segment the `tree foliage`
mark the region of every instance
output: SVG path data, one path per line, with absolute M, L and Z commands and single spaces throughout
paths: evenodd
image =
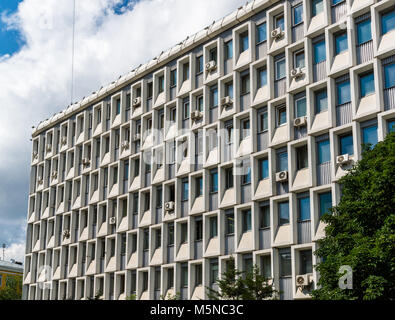
M 22 276 L 7 275 L 6 280 L 6 285 L 1 289 L 0 290 L 0 300 L 21 300 L 22 298 Z
M 372 149 L 365 147 L 361 159 L 339 182 L 342 189 L 342 196 L 338 205 L 332 208 L 331 213 L 323 216 L 322 220 L 327 224 L 324 238 L 318 241 L 318 248 L 315 253 L 319 257 L 323 258 L 316 268 L 320 275 L 317 289 L 312 292 L 313 299 L 395 299 L 395 153 L 395 132 L 388 134 L 385 140 L 379 143 Z M 342 275 L 338 272 L 341 265 L 348 265 L 352 267 L 353 289 L 340 289 L 338 283 L 339 279 Z
M 207 294 L 209 299 L 216 300 L 222 299 L 223 300 L 253 300 L 276 299 L 277 292 L 273 287 L 269 279 L 259 273 L 259 268 L 255 265 L 251 271 L 247 272 L 240 271 L 235 268 L 234 258 L 229 260 L 227 270 L 222 275 L 221 279 L 217 279 L 216 282 L 219 290 L 216 290 L 210 287 L 207 287 Z

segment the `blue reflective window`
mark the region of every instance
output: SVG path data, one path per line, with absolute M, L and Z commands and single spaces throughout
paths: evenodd
M 344 1 L 345 0 L 332 0 L 332 5 L 335 5 L 340 3 Z
M 315 96 L 316 104 L 316 112 L 317 114 L 327 110 L 328 108 L 327 94 L 327 90 L 325 88 L 324 90 L 316 92 Z
M 242 182 L 243 184 L 247 184 L 251 183 L 251 168 L 252 167 L 248 166 L 244 168 L 245 170 L 245 175 L 244 173 L 243 178 Z
M 284 23 L 284 16 L 282 15 L 280 16 L 275 17 L 275 26 L 276 28 L 280 28 L 281 30 L 285 30 Z
M 267 85 L 267 70 L 266 68 L 262 68 L 258 70 L 258 88 L 260 88 L 266 85 Z
M 243 52 L 249 49 L 249 42 L 248 31 L 243 33 L 240 36 L 240 52 Z
M 211 88 L 211 98 L 212 100 L 211 107 L 214 107 L 218 106 L 218 90 L 217 88 L 213 88 L 212 90 Z
M 350 134 L 348 135 L 342 136 L 338 139 L 340 139 L 340 150 L 339 150 L 341 155 L 347 154 L 351 155 L 355 154 L 352 152 L 354 151 L 353 146 L 353 138 L 352 134 Z
M 302 4 L 293 8 L 293 24 L 296 25 L 302 22 L 303 20 L 303 6 Z
M 348 49 L 347 34 L 348 33 L 344 32 L 343 33 L 335 35 L 335 53 L 338 54 Z
M 257 26 L 257 43 L 260 43 L 267 40 L 267 36 L 266 23 L 263 23 Z
M 260 180 L 261 180 L 265 179 L 269 177 L 269 172 L 268 159 L 262 159 L 260 160 L 259 161 L 259 175 Z
M 388 131 L 389 133 L 395 131 L 395 120 L 390 120 L 392 121 L 388 121 Z
M 216 171 L 211 173 L 211 192 L 218 192 L 218 172 Z
M 242 213 L 242 226 L 243 232 L 245 232 L 251 230 L 251 210 L 247 210 L 243 212 Z
M 377 125 L 373 125 L 362 129 L 362 140 L 363 144 L 370 144 L 372 148 L 373 147 L 377 144 L 378 140 L 377 129 Z
M 325 42 L 324 40 L 316 43 L 315 43 L 313 48 L 314 50 L 314 63 L 316 64 L 318 63 L 326 60 L 326 51 Z
M 277 171 L 287 171 L 288 169 L 288 161 L 287 152 L 283 152 L 278 154 L 278 162 L 279 170 Z
M 182 198 L 183 202 L 184 200 L 188 200 L 189 196 L 189 185 L 187 181 L 183 181 L 182 184 Z
M 323 0 L 313 0 L 312 3 L 312 15 L 313 17 L 322 12 L 323 12 Z
M 330 213 L 329 210 L 332 206 L 332 196 L 331 192 L 327 192 L 325 193 L 319 194 L 319 212 L 320 218 L 323 214 L 327 213 Z
M 287 202 L 283 202 L 278 204 L 279 223 L 279 225 L 289 224 L 289 203 Z
M 357 44 L 359 45 L 369 41 L 372 40 L 371 25 L 371 21 L 370 19 L 361 22 L 357 24 Z
M 310 220 L 310 199 L 307 195 L 307 197 L 302 197 L 298 199 L 299 221 L 303 221 Z
M 286 68 L 286 66 L 285 59 L 282 59 L 275 62 L 275 71 L 276 79 L 274 80 L 277 80 L 285 78 L 286 74 L 285 72 Z
M 394 87 L 395 85 L 395 63 L 393 63 L 384 66 L 385 85 L 386 90 L 388 88 Z
M 374 82 L 374 76 L 373 72 L 368 74 L 360 76 L 360 85 L 361 97 L 363 97 L 369 94 L 374 93 L 375 89 Z
M 350 82 L 348 81 L 343 81 L 345 82 L 338 83 L 337 86 L 337 105 L 339 105 L 347 103 L 351 101 L 350 84 Z
M 330 144 L 329 140 L 324 140 L 317 143 L 318 155 L 318 163 L 320 164 L 331 161 L 330 160 Z
M 381 21 L 382 23 L 382 33 L 383 35 L 394 29 L 395 29 L 395 10 L 390 11 L 382 15 Z
M 230 41 L 225 44 L 226 49 L 225 47 L 225 55 L 227 60 L 233 58 L 233 41 Z
M 278 126 L 285 124 L 287 120 L 286 117 L 286 106 L 277 108 L 277 116 Z
M 306 115 L 306 98 L 300 98 L 295 101 L 296 115 L 296 117 L 301 117 Z

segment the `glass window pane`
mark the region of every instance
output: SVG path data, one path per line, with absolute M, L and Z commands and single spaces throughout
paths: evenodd
M 267 69 L 265 68 L 263 69 L 259 69 L 258 74 L 258 87 L 260 88 L 267 85 Z
M 393 10 L 389 12 L 382 15 L 382 33 L 383 35 L 394 29 L 395 29 L 395 10 Z
M 323 214 L 328 213 L 329 213 L 329 210 L 332 206 L 332 197 L 331 192 L 327 192 L 325 193 L 319 194 L 319 210 L 320 218 Z
M 189 186 L 188 182 L 183 182 L 182 185 L 182 200 L 188 200 L 188 196 Z
M 285 63 L 285 59 L 280 59 L 282 60 L 277 61 L 275 65 L 276 65 L 276 80 L 278 80 L 284 78 L 286 76 L 285 71 L 285 67 L 286 67 Z
M 251 230 L 251 211 L 249 210 L 242 212 L 243 224 L 243 232 L 245 232 Z
M 211 192 L 217 192 L 218 190 L 218 174 L 217 172 L 213 172 L 211 175 Z
M 366 75 L 360 77 L 360 83 L 361 97 L 363 97 L 369 94 L 374 93 L 375 90 L 374 85 L 374 74 L 372 73 L 370 73 Z
M 296 117 L 302 117 L 306 115 L 306 98 L 303 98 L 296 100 Z
M 259 43 L 267 40 L 266 27 L 266 23 L 264 23 L 257 26 L 257 43 Z
M 336 54 L 338 54 L 348 49 L 347 34 L 346 32 L 343 33 L 335 36 L 335 50 Z
M 326 89 L 322 91 L 316 93 L 316 113 L 319 113 L 327 110 L 328 108 L 327 93 Z
M 269 170 L 268 163 L 268 159 L 264 159 L 260 160 L 260 180 L 265 179 L 269 177 Z
M 344 136 L 340 137 L 340 154 L 342 155 L 346 154 L 353 155 L 353 136 L 351 135 L 346 135 L 348 136 Z
M 368 20 L 366 20 L 357 24 L 357 40 L 358 44 L 361 44 L 369 41 L 372 40 L 371 27 L 371 23 L 370 19 Z
M 285 124 L 287 119 L 286 118 L 286 109 L 285 107 L 281 107 L 277 109 L 278 115 L 278 124 L 279 126 Z
M 345 81 L 340 83 L 337 85 L 337 105 L 339 105 L 347 103 L 351 101 L 350 84 L 350 82 L 349 81 Z
M 326 60 L 326 52 L 325 41 L 321 41 L 319 42 L 314 44 L 314 63 L 316 64 L 318 63 Z
M 275 24 L 276 28 L 280 28 L 281 30 L 285 30 L 284 25 L 284 16 L 278 16 L 276 17 L 275 18 Z
M 271 278 L 271 259 L 270 255 L 266 255 L 268 256 L 264 256 L 260 259 L 262 259 L 261 264 L 262 271 L 262 275 L 267 278 Z
M 322 12 L 323 12 L 323 0 L 313 0 L 312 7 L 312 15 L 313 17 Z
M 363 144 L 371 144 L 371 147 L 374 147 L 377 143 L 378 142 L 377 127 L 376 125 L 362 129 L 363 133 L 362 140 L 363 138 Z
M 384 67 L 385 81 L 385 89 L 390 88 L 395 86 L 395 63 L 394 63 L 387 65 Z
M 332 5 L 335 5 L 344 1 L 345 0 L 332 0 Z
M 248 36 L 248 32 L 246 32 L 240 35 L 240 51 L 243 52 L 247 50 L 248 50 L 249 47 L 248 38 L 249 40 Z
M 294 21 L 293 22 L 295 26 L 303 21 L 303 5 L 300 5 L 293 8 L 293 17 Z
M 280 275 L 281 277 L 290 276 L 292 275 L 291 258 L 291 254 L 290 249 L 282 249 L 279 251 L 280 263 Z
M 330 160 L 330 144 L 329 140 L 325 140 L 317 143 L 318 153 L 318 163 L 320 164 L 331 161 Z
M 285 152 L 278 154 L 279 168 L 278 172 L 279 171 L 287 171 L 288 169 L 288 160 L 287 153 Z
M 390 120 L 392 121 L 388 121 L 388 133 L 395 131 L 395 120 Z
M 310 220 L 310 198 L 308 197 L 305 197 L 298 199 L 299 213 L 299 220 L 302 221 Z
M 295 65 L 296 69 L 298 67 L 303 68 L 305 65 L 305 57 L 304 52 L 300 52 L 296 54 L 295 55 Z
M 267 204 L 267 206 L 261 206 L 260 209 L 260 215 L 261 213 L 260 222 L 260 228 L 269 228 L 270 226 L 270 208 Z
M 279 216 L 279 225 L 289 224 L 289 203 L 287 202 L 283 202 L 278 204 Z

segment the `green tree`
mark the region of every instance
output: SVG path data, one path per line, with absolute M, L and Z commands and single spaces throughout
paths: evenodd
M 395 161 L 395 131 L 386 137 L 384 141 L 379 143 L 372 149 L 365 147 L 361 159 L 339 182 L 342 188 L 342 196 L 339 204 L 331 209 L 331 214 L 326 214 L 321 218 L 327 224 L 324 238 L 318 241 L 318 249 L 314 252 L 320 258 L 316 268 L 320 275 L 317 289 L 312 292 L 313 299 L 395 299 Z M 352 289 L 340 289 L 338 283 L 341 276 L 338 269 L 343 265 L 349 265 L 352 269 Z
M 0 290 L 0 300 L 21 300 L 22 298 L 22 278 L 21 276 L 17 276 L 7 275 L 6 280 L 6 286 L 1 289 Z
M 260 274 L 259 269 L 256 265 L 253 267 L 252 271 L 246 272 L 240 271 L 235 268 L 234 258 L 232 258 L 228 261 L 227 270 L 222 275 L 221 279 L 216 280 L 219 290 L 216 290 L 210 287 L 207 287 L 207 294 L 209 299 L 216 300 L 222 299 L 223 300 L 254 300 L 275 299 L 277 295 L 277 291 L 273 287 L 268 278 Z

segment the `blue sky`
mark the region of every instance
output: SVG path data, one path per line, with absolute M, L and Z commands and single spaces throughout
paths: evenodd
M 4 241 L 9 247 L 5 258 L 23 259 L 30 173 L 31 147 L 31 127 L 65 109 L 70 103 L 72 6 L 72 0 L 0 0 L 0 106 L 2 113 L 0 120 L 0 246 Z M 76 0 L 76 21 L 74 102 L 104 86 L 154 57 L 198 31 L 211 24 L 214 19 L 219 19 L 245 4 L 244 0 Z M 8 29 L 11 20 L 14 30 Z

